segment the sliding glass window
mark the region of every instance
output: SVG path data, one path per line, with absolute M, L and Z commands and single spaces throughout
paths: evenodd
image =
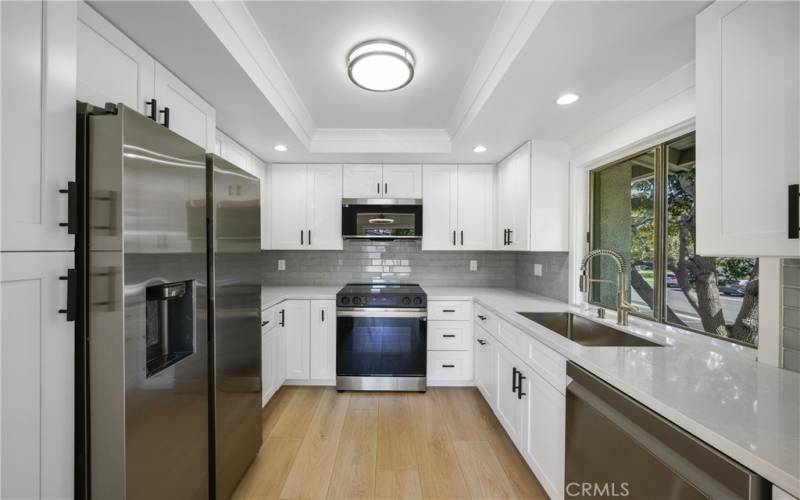
M 636 315 L 754 346 L 758 343 L 758 259 L 698 255 L 695 251 L 696 232 L 695 217 L 697 197 L 695 187 L 695 135 L 692 133 L 593 171 L 591 175 L 591 218 L 590 245 L 592 249 L 604 248 L 617 251 L 625 257 L 630 286 L 627 292 L 638 311 Z M 605 281 L 593 284 L 589 291 L 589 303 L 615 308 L 615 284 L 617 274 L 612 262 L 596 259 L 589 268 L 593 278 Z

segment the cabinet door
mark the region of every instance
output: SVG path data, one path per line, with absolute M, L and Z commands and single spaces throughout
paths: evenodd
M 454 165 L 426 165 L 423 170 L 423 227 L 422 250 L 442 250 L 455 248 L 458 204 L 458 167 Z
M 279 315 L 279 319 L 283 319 L 286 342 L 286 379 L 307 380 L 309 376 L 309 366 L 310 304 L 308 300 L 286 300 L 282 306 L 283 315 Z
M 162 112 L 169 108 L 169 128 L 187 139 L 204 148 L 209 152 L 213 152 L 215 147 L 215 110 L 210 105 L 159 63 L 155 64 L 155 96 L 158 102 L 159 111 L 158 122 L 164 124 L 166 115 Z
M 271 212 L 271 221 L 272 249 L 298 249 L 305 248 L 307 244 L 306 227 L 306 217 L 307 203 L 306 199 L 307 187 L 307 166 L 295 164 L 273 164 L 270 168 L 270 202 L 273 208 Z
M 382 166 L 374 164 L 352 164 L 343 166 L 343 198 L 380 198 L 383 194 Z
M 310 357 L 310 379 L 331 380 L 335 379 L 336 373 L 335 367 L 336 359 L 336 305 L 334 300 L 311 300 L 310 305 L 310 341 L 309 345 Z
M 76 91 L 75 74 L 75 30 L 76 4 L 71 2 L 2 2 L 0 38 L 2 81 L 2 133 L 0 146 L 2 166 L 0 187 L 2 231 L 0 251 L 61 250 L 71 251 L 75 240 L 60 223 L 67 221 L 68 198 L 58 190 L 66 189 L 68 181 L 74 180 Z
M 529 245 L 530 213 L 530 165 L 531 159 L 529 143 L 519 149 L 498 165 L 498 187 L 497 191 L 498 225 L 495 231 L 497 249 L 514 251 L 527 250 Z M 509 238 L 510 244 L 504 245 L 504 232 L 506 228 L 510 230 Z
M 496 413 L 501 423 L 515 444 L 519 447 L 523 441 L 524 431 L 525 406 L 514 389 L 516 382 L 515 378 L 516 372 L 524 366 L 520 360 L 502 345 L 496 344 L 497 374 L 498 378 L 497 391 L 498 404 Z
M 277 328 L 262 334 L 261 346 L 262 358 L 261 373 L 262 371 L 262 407 L 266 405 L 277 388 L 277 371 L 273 363 L 276 358 L 277 344 Z
M 155 60 L 87 4 L 83 2 L 78 2 L 77 43 L 77 98 L 81 100 L 97 106 L 103 106 L 106 102 L 121 103 L 143 114 L 150 114 L 150 109 L 147 102 L 154 97 Z
M 788 239 L 789 204 L 788 185 L 800 183 L 800 26 L 800 4 L 796 2 L 749 2 L 717 2 L 698 15 L 696 24 L 697 60 L 696 90 L 697 94 L 697 253 L 705 255 L 800 256 L 800 239 Z
M 563 498 L 565 451 L 565 396 L 535 372 L 523 373 L 526 378 L 523 383 L 525 411 L 525 437 L 522 451 L 540 482 L 552 498 Z
M 218 155 L 238 167 L 254 175 L 260 175 L 254 167 L 252 156 L 248 150 L 223 133 L 217 130 L 215 133 L 215 142 L 219 147 Z
M 459 165 L 458 170 L 458 244 L 457 248 L 467 250 L 488 250 L 493 248 L 493 194 L 494 170 L 491 165 Z
M 383 165 L 383 198 L 397 198 L 418 199 L 422 197 L 422 174 L 421 165 Z
M 308 165 L 307 188 L 308 205 L 306 230 L 308 247 L 314 249 L 341 250 L 343 246 L 341 227 L 342 199 L 342 165 Z
M 475 326 L 475 378 L 478 388 L 488 403 L 493 409 L 497 407 L 497 361 L 494 343 L 494 338 L 488 335 L 482 328 Z
M 69 252 L 13 253 L 3 253 L 0 286 L 2 329 L 0 372 L 1 394 L 0 438 L 1 450 L 0 498 L 69 498 L 73 497 L 74 411 L 74 327 L 58 310 L 67 306 L 66 282 L 58 280 L 73 264 L 73 254 Z

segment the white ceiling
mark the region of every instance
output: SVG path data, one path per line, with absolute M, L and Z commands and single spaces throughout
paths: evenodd
M 406 161 L 455 162 L 495 162 L 527 139 L 547 138 L 564 139 L 694 59 L 694 16 L 709 3 L 705 1 L 554 2 L 539 20 L 518 22 L 526 4 L 497 2 L 381 1 L 343 2 L 247 2 L 250 21 L 263 38 L 257 56 L 268 54 L 277 60 L 267 81 L 283 83 L 279 93 L 266 93 L 234 57 L 231 48 L 188 1 L 162 2 L 102 1 L 91 5 L 217 108 L 217 126 L 267 161 L 312 162 Z M 415 80 L 404 90 L 386 94 L 370 93 L 353 86 L 347 78 L 344 60 L 349 47 L 374 36 L 392 38 L 408 45 L 419 59 Z M 354 145 L 347 153 L 310 153 L 308 138 L 323 129 L 391 129 L 435 129 L 451 139 L 451 153 L 368 153 Z M 464 98 L 474 116 L 456 131 L 448 127 Z M 583 98 L 572 106 L 558 107 L 553 100 L 564 91 L 576 91 Z M 524 37 L 518 51 L 503 40 L 514 35 Z M 292 114 L 308 116 L 303 129 L 290 119 Z M 479 142 L 490 149 L 480 156 L 470 150 Z M 276 143 L 288 144 L 290 151 L 280 154 L 271 148 Z M 466 85 L 485 93 L 482 101 L 464 89 Z M 501 56 L 486 57 L 499 42 Z

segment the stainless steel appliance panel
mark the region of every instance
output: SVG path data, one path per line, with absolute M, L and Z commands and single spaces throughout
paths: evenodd
M 260 255 L 260 180 L 216 155 L 208 155 L 208 178 L 213 184 L 211 224 L 213 235 L 213 304 L 214 328 L 213 332 L 215 388 L 214 396 L 216 495 L 219 499 L 228 499 L 260 449 L 262 437 L 261 406 L 261 355 L 260 296 L 261 292 Z
M 193 244 L 190 235 L 205 234 L 205 213 L 194 209 L 206 201 L 205 151 L 199 147 L 121 104 L 115 114 L 89 117 L 89 168 L 87 189 L 89 210 L 89 337 L 91 465 L 91 487 L 94 498 L 162 499 L 185 498 L 208 498 L 208 390 L 207 265 L 206 246 Z
M 352 199 L 344 199 L 342 207 L 342 236 L 349 239 L 417 239 L 422 237 L 422 206 L 420 200 L 392 200 L 396 203 L 389 203 L 390 200 Z M 404 204 L 397 203 L 399 201 L 408 202 Z
M 762 478 L 708 446 L 572 362 L 568 362 L 567 374 L 573 381 L 567 386 L 566 423 L 566 455 L 565 492 L 567 498 L 652 498 L 682 500 L 713 498 L 738 499 L 756 499 L 769 498 L 769 483 Z

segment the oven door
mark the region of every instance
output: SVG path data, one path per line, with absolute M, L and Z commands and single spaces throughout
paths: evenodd
M 422 237 L 422 206 L 418 204 L 365 204 L 366 200 L 345 200 L 342 209 L 342 235 L 346 238 L 379 239 L 417 239 Z
M 337 315 L 337 377 L 425 377 L 427 361 L 427 313 L 423 311 L 410 311 L 338 310 Z

